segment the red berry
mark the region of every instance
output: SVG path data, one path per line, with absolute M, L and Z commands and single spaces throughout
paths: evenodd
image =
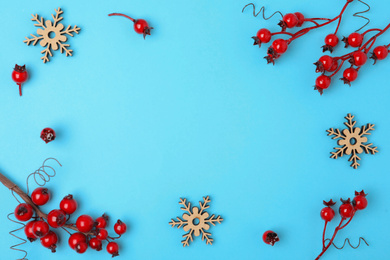
M 323 55 L 319 60 L 322 65 L 324 69 L 324 70 L 328 71 L 332 68 L 333 64 L 333 58 L 331 56 L 327 55 Z
M 56 134 L 54 130 L 50 128 L 45 128 L 41 131 L 40 138 L 46 142 L 44 143 L 48 143 L 54 140 L 55 140 L 56 136 Z
M 138 20 L 134 20 L 134 29 L 137 33 L 142 34 L 143 34 L 144 38 L 145 38 L 146 35 L 150 35 L 150 32 L 153 27 L 149 27 L 148 23 L 143 19 L 136 19 Z
M 292 13 L 289 13 L 283 16 L 283 21 L 287 27 L 288 28 L 292 28 L 296 26 L 297 26 L 298 22 L 298 19 L 296 15 Z
M 120 220 L 118 220 L 116 224 L 114 226 L 114 231 L 119 235 L 121 235 L 125 233 L 127 229 L 127 227 L 125 223 L 124 223 Z
M 88 248 L 88 244 L 86 242 L 82 242 L 78 244 L 77 244 L 75 248 L 75 249 L 77 253 L 81 254 L 85 253 Z
M 22 221 L 27 221 L 31 219 L 33 215 L 34 211 L 33 207 L 30 205 L 26 203 L 20 203 L 15 209 L 14 214 L 17 220 Z
M 108 216 L 105 214 L 101 215 L 103 216 L 97 218 L 95 222 L 97 223 L 96 227 L 99 228 L 105 228 L 107 225 L 108 220 Z
M 108 253 L 112 255 L 112 257 L 118 256 L 119 254 L 118 252 L 119 248 L 118 244 L 115 242 L 109 242 L 106 248 Z
M 77 209 L 77 205 L 78 206 L 77 202 L 73 197 L 72 195 L 67 195 L 61 200 L 60 205 L 60 209 L 64 211 L 64 212 L 69 215 L 73 214 Z
M 50 226 L 54 228 L 58 228 L 64 226 L 67 220 L 66 217 L 66 213 L 61 210 L 56 209 L 51 211 L 50 211 L 47 218 L 47 221 Z
M 351 203 L 350 204 L 350 199 L 349 199 L 345 201 L 344 200 L 340 200 L 344 203 L 339 207 L 339 212 L 342 218 L 346 219 L 352 217 L 355 211 Z
M 298 22 L 296 26 L 299 27 L 301 27 L 303 25 L 304 21 L 305 18 L 303 14 L 299 12 L 296 12 L 294 13 L 298 20 Z
M 339 37 L 338 39 L 337 35 L 334 34 L 330 34 L 326 36 L 325 39 L 325 44 L 330 46 L 334 47 L 338 44 L 339 40 Z
M 102 242 L 98 239 L 95 237 L 93 239 L 92 237 L 89 241 L 89 246 L 93 249 L 98 251 L 102 250 Z
M 366 197 L 361 195 L 359 195 L 355 197 L 353 201 L 353 204 L 356 210 L 362 210 L 366 208 L 368 203 Z
M 49 231 L 48 234 L 40 239 L 42 245 L 47 248 L 51 249 L 53 253 L 56 252 L 56 244 L 58 240 L 57 234 L 52 231 Z
M 31 195 L 31 200 L 32 198 L 33 203 L 39 206 L 45 205 L 48 202 L 50 198 L 50 193 L 47 188 L 39 187 L 34 190 Z
M 50 230 L 49 226 L 45 221 L 39 220 L 40 221 L 35 221 L 35 222 L 32 229 L 33 233 L 36 237 L 42 237 L 48 234 Z
M 279 239 L 276 233 L 270 230 L 269 230 L 265 232 L 262 237 L 264 242 L 267 244 L 271 245 L 272 247 L 277 241 L 278 243 Z
M 86 243 L 87 239 L 85 235 L 83 233 L 79 232 L 73 234 L 69 237 L 68 242 L 69 246 L 73 249 L 75 249 L 78 244 L 82 243 Z
M 361 51 L 357 51 L 353 53 L 353 64 L 356 66 L 361 66 L 365 64 L 367 60 L 367 56 L 366 53 L 365 53 Z
M 87 233 L 91 231 L 94 226 L 94 222 L 91 216 L 87 215 L 82 215 L 78 217 L 76 221 L 76 226 L 80 232 L 82 232 Z
M 332 208 L 328 207 L 324 207 L 321 211 L 320 215 L 322 219 L 328 222 L 332 220 L 334 218 L 335 214 L 334 210 Z
M 337 59 L 333 59 L 332 65 L 330 69 L 329 68 L 328 72 L 332 72 L 336 70 L 337 69 L 339 64 Z
M 104 240 L 107 239 L 108 235 L 108 233 L 106 229 L 99 229 L 97 234 L 96 237 L 96 238 L 100 240 Z
M 281 54 L 285 53 L 287 51 L 288 45 L 287 41 L 283 39 L 275 39 L 277 40 L 273 41 L 272 46 L 273 49 L 276 53 Z
M 344 80 L 345 79 L 349 81 L 347 82 L 351 82 L 355 80 L 356 80 L 356 79 L 358 75 L 358 71 L 356 69 L 352 68 L 347 68 L 343 73 Z
M 329 87 L 331 82 L 331 78 L 328 76 L 324 75 L 320 75 L 316 80 L 316 86 L 317 88 L 322 90 L 327 88 Z
M 24 229 L 25 234 L 28 240 L 31 242 L 35 241 L 38 238 L 34 235 L 33 230 L 33 225 L 34 225 L 36 221 L 31 221 L 27 223 Z
M 387 47 L 385 46 L 376 46 L 378 47 L 374 48 L 373 53 L 373 57 L 374 57 L 379 60 L 381 60 L 385 59 L 388 55 L 389 51 Z
M 362 42 L 363 42 L 363 38 L 362 34 L 355 32 L 353 33 L 351 33 L 348 37 L 348 44 L 352 47 L 357 47 L 361 46 Z
M 257 38 L 260 43 L 268 43 L 270 41 L 272 36 L 270 31 L 267 29 L 263 28 L 259 30 L 256 35 Z
M 16 64 L 14 69 L 12 73 L 12 77 L 13 81 L 15 81 L 19 87 L 19 93 L 21 97 L 22 95 L 21 84 L 25 82 L 26 81 L 28 77 L 28 73 L 27 73 L 25 65 L 21 66 L 20 66 Z

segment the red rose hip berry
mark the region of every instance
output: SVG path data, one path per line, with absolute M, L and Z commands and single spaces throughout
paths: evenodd
M 285 53 L 287 51 L 288 45 L 287 41 L 283 39 L 275 39 L 277 40 L 273 41 L 272 46 L 273 49 L 276 53 L 281 54 Z
M 22 221 L 27 221 L 31 219 L 33 215 L 34 211 L 33 207 L 30 205 L 26 203 L 20 203 L 15 209 L 14 214 L 17 220 Z
M 94 221 L 91 216 L 87 215 L 82 215 L 78 217 L 76 221 L 76 226 L 80 232 L 82 232 L 87 233 L 91 231 L 94 226 Z
M 365 53 L 361 51 L 357 51 L 353 53 L 353 57 L 352 58 L 351 63 L 354 64 L 354 65 L 359 67 L 365 64 L 367 60 L 367 56 L 366 53 Z
M 78 205 L 76 200 L 75 200 L 71 194 L 69 194 L 62 199 L 60 203 L 60 209 L 64 211 L 66 214 L 70 215 L 74 213 L 77 209 Z
M 75 251 L 80 254 L 81 254 L 85 253 L 88 248 L 88 246 L 87 242 L 82 242 L 78 244 L 77 244 L 75 248 Z
M 254 40 L 255 41 L 253 45 L 259 45 L 260 48 L 262 43 L 267 43 L 271 40 L 272 36 L 271 32 L 267 29 L 263 28 L 257 32 L 256 36 L 252 37 Z
M 42 245 L 47 248 L 51 249 L 51 250 L 53 253 L 56 252 L 56 245 L 58 241 L 58 239 L 57 235 L 53 231 L 49 231 L 47 235 L 46 235 L 40 239 Z
M 358 47 L 360 47 L 363 41 L 363 35 L 359 33 L 356 32 L 352 32 L 344 41 L 346 42 L 346 48 L 349 44 L 349 46 L 357 48 Z
M 101 240 L 97 239 L 99 238 L 93 237 L 95 238 L 91 238 L 89 241 L 89 246 L 93 249 L 97 251 L 101 251 L 102 249 L 102 244 Z
M 134 28 L 135 32 L 139 34 L 143 34 L 144 40 L 146 36 L 146 35 L 150 35 L 150 33 L 153 28 L 148 25 L 147 21 L 146 21 L 143 19 L 134 19 L 129 16 L 119 13 L 112 13 L 107 16 L 121 16 L 126 18 L 130 20 L 134 23 Z
M 97 228 L 106 228 L 108 220 L 108 216 L 105 214 L 104 214 L 100 217 L 99 217 L 95 220 L 97 224 L 96 225 Z
M 296 26 L 299 27 L 301 27 L 303 25 L 305 18 L 303 14 L 299 12 L 296 12 L 294 13 L 298 20 L 298 22 Z
M 31 195 L 31 200 L 32 198 L 33 203 L 39 206 L 45 205 L 49 200 L 50 198 L 50 193 L 48 189 L 47 188 L 39 187 L 34 190 Z
M 376 47 L 375 47 L 372 54 L 370 58 L 374 59 L 374 64 L 375 64 L 377 60 L 383 60 L 388 56 L 389 52 L 388 47 L 384 46 L 378 46 Z
M 81 243 L 86 243 L 87 239 L 87 237 L 83 234 L 84 233 L 78 232 L 71 235 L 68 240 L 68 243 L 71 249 L 75 250 L 76 246 Z
M 49 226 L 45 221 L 39 220 L 40 221 L 35 221 L 34 226 L 33 224 L 32 230 L 33 234 L 37 237 L 42 237 L 48 234 L 50 230 Z
M 331 52 L 333 52 L 335 45 L 336 47 L 339 41 L 339 38 L 334 34 L 330 34 L 326 36 L 324 42 L 325 40 L 325 44 L 326 45 L 322 46 L 324 52 L 328 50 Z
M 352 85 L 349 83 L 352 82 L 356 79 L 358 75 L 358 71 L 354 68 L 350 67 L 352 68 L 347 68 L 343 73 L 343 78 L 340 79 L 344 81 L 344 84 Z
M 28 76 L 28 71 L 27 73 L 25 65 L 21 66 L 20 66 L 16 64 L 14 69 L 12 73 L 12 78 L 15 83 L 19 86 L 19 93 L 21 97 L 22 95 L 22 91 L 21 87 L 22 83 L 23 83 L 27 80 Z
M 56 135 L 55 131 L 51 128 L 45 128 L 41 131 L 40 138 L 44 141 L 46 142 L 44 143 L 48 143 L 54 140 L 55 140 L 56 136 Z
M 100 240 L 106 240 L 108 236 L 108 233 L 106 229 L 99 229 L 97 233 L 96 238 Z
M 331 78 L 329 76 L 323 75 L 319 75 L 321 76 L 317 77 L 315 84 L 315 90 L 317 90 L 322 94 L 324 89 L 326 89 L 330 86 L 331 82 Z
M 283 16 L 283 21 L 284 23 L 287 28 L 292 28 L 298 25 L 298 19 L 296 15 L 292 13 L 289 13 Z
M 106 249 L 108 253 L 112 255 L 112 257 L 120 256 L 119 255 L 119 247 L 117 243 L 115 242 L 109 242 L 107 245 Z
M 24 229 L 25 234 L 28 240 L 31 242 L 35 241 L 38 238 L 34 235 L 33 230 L 33 225 L 34 225 L 36 221 L 31 221 L 27 223 Z
M 352 217 L 355 211 L 353 206 L 352 205 L 350 201 L 350 199 L 346 200 L 342 200 L 342 199 L 340 200 L 344 203 L 339 207 L 339 212 L 342 218 L 346 219 Z
M 364 190 L 363 190 L 360 192 L 355 191 L 355 196 L 352 202 L 352 204 L 356 210 L 362 210 L 366 208 L 368 204 L 366 197 L 368 195 L 364 193 Z
M 124 223 L 120 220 L 118 220 L 114 226 L 114 230 L 118 235 L 122 235 L 126 232 L 127 228 L 126 224 Z
M 66 222 L 66 213 L 61 210 L 56 209 L 51 211 L 50 211 L 47 218 L 47 221 L 50 226 L 54 228 L 58 228 L 64 226 Z
M 270 230 L 266 231 L 263 235 L 262 238 L 265 243 L 270 245 L 272 246 L 277 242 L 279 241 L 278 235 L 274 232 Z

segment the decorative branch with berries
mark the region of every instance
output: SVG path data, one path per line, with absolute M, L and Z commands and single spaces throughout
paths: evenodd
M 360 192 L 355 191 L 355 196 L 351 203 L 350 197 L 346 200 L 340 199 L 342 204 L 339 208 L 339 213 L 341 217 L 341 220 L 339 224 L 335 229 L 331 239 L 325 239 L 325 235 L 328 222 L 332 221 L 335 215 L 334 211 L 331 207 L 337 203 L 332 200 L 327 202 L 325 201 L 323 202 L 326 207 L 323 208 L 320 213 L 321 218 L 325 221 L 324 229 L 322 237 L 322 251 L 315 260 L 318 260 L 329 248 L 332 244 L 338 232 L 344 228 L 351 222 L 357 211 L 362 210 L 366 208 L 368 203 L 366 198 L 367 194 L 364 193 L 364 189 Z M 326 244 L 327 240 L 329 242 Z M 360 239 L 359 242 L 360 245 Z
M 76 223 L 70 223 L 70 216 L 77 210 L 78 206 L 77 202 L 72 195 L 68 195 L 63 198 L 59 205 L 59 209 L 53 209 L 47 215 L 39 208 L 45 205 L 49 201 L 51 196 L 50 192 L 47 188 L 41 187 L 36 188 L 29 197 L 28 178 L 27 179 L 27 192 L 25 192 L 19 187 L 0 172 L 0 182 L 6 187 L 11 190 L 12 194 L 18 200 L 19 204 L 15 209 L 13 214 L 18 221 L 28 223 L 24 225 L 24 231 L 27 238 L 30 242 L 40 239 L 41 244 L 45 247 L 50 249 L 53 253 L 56 252 L 58 237 L 56 233 L 51 228 L 55 230 L 62 229 L 70 235 L 68 242 L 70 248 L 81 254 L 85 252 L 89 247 L 98 251 L 102 250 L 103 240 L 108 242 L 106 248 L 107 252 L 113 257 L 118 256 L 119 246 L 114 240 L 118 239 L 126 232 L 127 228 L 126 224 L 119 220 L 115 223 L 114 228 L 117 237 L 113 237 L 109 236 L 107 230 L 108 216 L 104 214 L 94 220 L 90 215 L 81 215 L 77 218 Z M 45 165 L 46 161 L 53 158 L 49 158 L 44 161 L 43 166 L 29 176 L 33 176 L 38 185 L 42 186 L 54 176 L 55 172 L 51 166 Z M 44 170 L 48 168 L 54 171 L 53 175 L 49 174 Z M 37 177 L 44 181 L 43 185 L 37 182 Z M 27 256 L 27 251 L 16 249 L 13 245 L 12 249 L 24 252 Z M 15 192 L 24 202 L 20 202 L 15 195 Z
M 366 12 L 370 10 L 369 6 L 361 0 L 346 0 L 346 2 L 338 15 L 333 18 L 306 18 L 301 12 L 290 13 L 283 15 L 279 12 L 275 12 L 281 14 L 282 19 L 278 24 L 281 28 L 280 32 L 271 33 L 268 29 L 264 28 L 260 29 L 254 37 L 254 45 L 260 45 L 270 42 L 272 37 L 277 35 L 288 37 L 288 39 L 279 38 L 274 40 L 267 51 L 267 56 L 264 57 L 268 63 L 275 64 L 275 60 L 281 57 L 282 54 L 286 52 L 291 43 L 295 40 L 305 35 L 311 31 L 338 22 L 334 33 L 328 34 L 325 38 L 325 45 L 322 46 L 323 52 L 328 51 L 332 52 L 339 42 L 337 34 L 340 27 L 341 21 L 346 9 L 352 2 L 357 1 L 366 5 L 368 9 L 362 12 L 356 13 L 353 15 L 368 20 L 368 18 L 358 15 Z M 363 27 L 343 39 L 347 47 L 349 46 L 358 48 L 358 50 L 347 54 L 343 56 L 333 58 L 327 55 L 322 56 L 316 63 L 316 72 L 323 73 L 317 78 L 315 88 L 322 94 L 324 89 L 328 88 L 331 82 L 331 78 L 340 70 L 345 61 L 349 60 L 351 64 L 351 68 L 347 68 L 344 72 L 342 80 L 347 84 L 356 79 L 357 73 L 362 65 L 366 62 L 368 53 L 373 46 L 377 38 L 385 32 L 389 28 L 390 24 L 383 29 L 371 29 L 361 34 L 357 32 L 365 27 L 369 23 L 367 22 Z M 371 57 L 375 60 L 382 60 L 386 58 L 389 52 L 390 45 L 378 46 L 374 50 Z M 312 23 L 313 25 L 299 30 L 295 33 L 287 32 L 287 29 L 291 29 L 296 27 L 300 27 L 308 23 Z M 374 31 L 378 32 L 363 44 L 364 36 L 369 33 Z M 244 11 L 247 6 L 252 5 L 254 9 L 254 4 L 251 3 L 245 6 L 242 11 Z M 330 76 L 325 75 L 325 72 L 332 72 Z

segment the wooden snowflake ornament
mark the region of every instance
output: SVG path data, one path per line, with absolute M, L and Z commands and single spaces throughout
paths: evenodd
M 32 15 L 33 18 L 31 20 L 36 22 L 35 26 L 40 27 L 37 31 L 38 36 L 31 34 L 32 38 L 24 37 L 27 39 L 23 41 L 28 45 L 33 44 L 31 45 L 36 45 L 38 41 L 42 47 L 47 47 L 41 52 L 44 56 L 40 58 L 42 59 L 44 63 L 49 62 L 49 55 L 53 57 L 51 50 L 55 51 L 59 49 L 62 54 L 65 51 L 66 56 L 72 56 L 73 50 L 69 49 L 70 44 L 65 44 L 68 35 L 73 37 L 73 33 L 79 33 L 80 28 L 75 25 L 72 29 L 70 25 L 64 30 L 64 26 L 62 23 L 58 23 L 64 18 L 60 15 L 64 12 L 59 8 L 54 10 L 56 14 L 55 17 L 52 13 L 53 21 L 47 20 L 45 23 L 43 18 L 39 18 L 38 14 Z
M 358 160 L 362 159 L 357 155 L 363 153 L 363 151 L 367 154 L 374 154 L 378 152 L 376 147 L 372 147 L 373 143 L 366 143 L 367 139 L 366 135 L 372 135 L 368 132 L 374 129 L 374 124 L 368 124 L 361 127 L 354 127 L 357 121 L 353 121 L 354 116 L 349 114 L 344 118 L 348 121 L 344 123 L 348 128 L 341 131 L 339 129 L 335 129 L 331 128 L 327 131 L 329 136 L 333 136 L 332 139 L 338 139 L 337 144 L 342 147 L 335 147 L 336 152 L 331 152 L 331 158 L 336 159 L 343 156 L 344 154 L 352 156 L 348 160 L 352 162 L 351 166 L 356 170 L 359 165 Z
M 213 240 L 211 237 L 211 233 L 205 232 L 210 228 L 210 224 L 215 225 L 216 223 L 220 224 L 224 219 L 220 216 L 215 217 L 214 213 L 210 218 L 208 213 L 205 210 L 209 207 L 208 203 L 211 201 L 208 196 L 203 198 L 203 202 L 199 202 L 200 207 L 192 207 L 190 202 L 186 203 L 186 199 L 180 198 L 179 204 L 184 206 L 180 208 L 188 213 L 183 213 L 182 218 L 176 217 L 177 221 L 173 219 L 168 223 L 173 227 L 177 226 L 177 228 L 183 227 L 184 231 L 189 232 L 183 235 L 184 240 L 182 241 L 183 247 L 189 246 L 190 241 L 193 242 L 193 235 L 197 236 L 202 235 L 202 240 L 206 240 L 206 244 L 212 244 Z

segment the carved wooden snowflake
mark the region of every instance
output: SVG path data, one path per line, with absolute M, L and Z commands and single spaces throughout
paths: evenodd
M 206 197 L 203 197 L 203 203 L 199 202 L 200 207 L 191 207 L 191 202 L 186 203 L 186 199 L 180 198 L 179 204 L 182 205 L 181 209 L 188 213 L 183 213 L 182 218 L 176 217 L 177 221 L 173 219 L 168 223 L 173 227 L 177 226 L 177 228 L 183 227 L 184 231 L 189 232 L 183 236 L 184 240 L 182 241 L 183 247 L 189 246 L 190 241 L 193 242 L 193 235 L 197 236 L 202 235 L 202 240 L 206 240 L 206 244 L 212 244 L 213 240 L 211 237 L 211 233 L 205 232 L 210 228 L 210 224 L 214 225 L 218 222 L 220 224 L 223 220 L 221 216 L 215 217 L 214 213 L 210 218 L 208 213 L 204 211 L 209 207 L 208 203 L 210 202 L 209 196 Z
M 344 123 L 348 128 L 341 131 L 339 129 L 335 129 L 331 128 L 327 131 L 329 136 L 333 136 L 332 139 L 340 139 L 337 143 L 340 147 L 335 147 L 336 152 L 331 152 L 331 158 L 336 159 L 343 156 L 344 154 L 352 156 L 348 159 L 352 162 L 351 166 L 356 170 L 359 165 L 358 160 L 362 159 L 357 155 L 363 153 L 363 151 L 367 154 L 369 153 L 374 154 L 378 152 L 376 147 L 371 147 L 373 143 L 366 144 L 368 138 L 364 135 L 370 135 L 369 131 L 374 130 L 374 124 L 370 124 L 364 125 L 360 128 L 358 127 L 354 127 L 357 121 L 353 121 L 354 116 L 349 114 L 344 118 L 348 121 Z
M 55 10 L 55 17 L 52 13 L 53 21 L 47 20 L 45 23 L 43 18 L 39 18 L 38 14 L 31 16 L 34 17 L 30 20 L 37 22 L 34 26 L 41 27 L 37 31 L 38 36 L 31 34 L 32 38 L 24 37 L 27 39 L 23 41 L 28 45 L 32 44 L 36 45 L 38 41 L 42 47 L 47 47 L 41 52 L 44 56 L 40 58 L 42 59 L 44 63 L 49 62 L 49 55 L 53 57 L 51 50 L 55 51 L 59 49 L 62 54 L 65 51 L 66 56 L 72 56 L 73 50 L 67 48 L 71 45 L 63 43 L 67 41 L 67 35 L 72 36 L 73 38 L 73 33 L 79 33 L 80 28 L 75 25 L 72 29 L 70 25 L 64 30 L 64 25 L 58 22 L 64 18 L 60 15 L 64 12 L 59 8 Z

